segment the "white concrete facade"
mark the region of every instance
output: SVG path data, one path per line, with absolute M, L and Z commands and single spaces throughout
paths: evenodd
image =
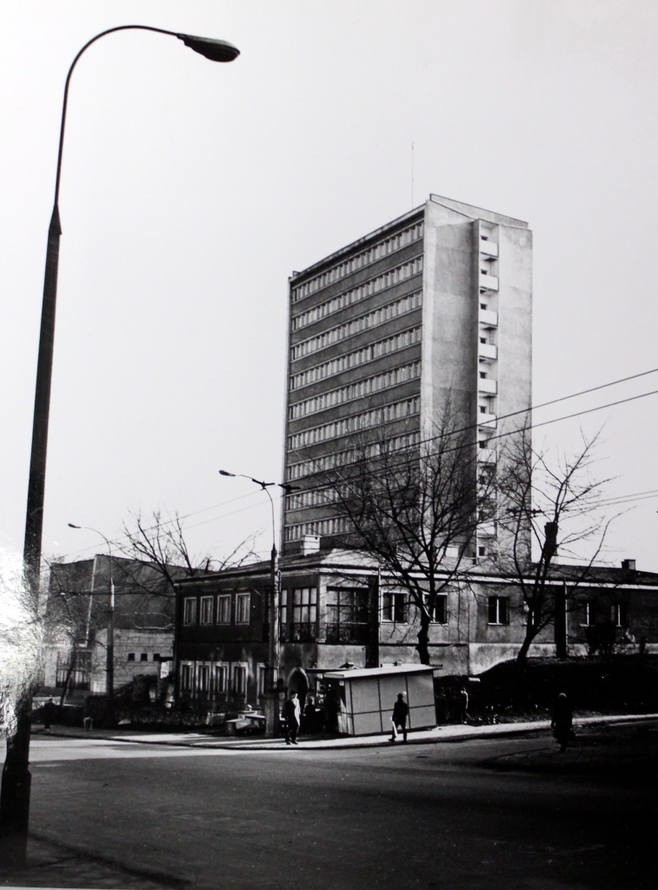
M 424 205 L 387 224 L 290 278 L 290 307 L 288 395 L 284 478 L 307 493 L 287 496 L 283 516 L 284 551 L 298 547 L 305 535 L 315 534 L 329 541 L 343 530 L 330 509 L 314 491 L 319 473 L 348 461 L 345 454 L 354 430 L 373 429 L 403 447 L 432 438 L 443 413 L 449 409 L 456 424 L 473 429 L 473 448 L 481 464 L 501 459 L 500 435 L 523 427 L 531 401 L 532 305 L 532 233 L 524 221 L 431 194 Z M 498 545 L 492 527 L 473 546 L 473 557 L 489 555 Z

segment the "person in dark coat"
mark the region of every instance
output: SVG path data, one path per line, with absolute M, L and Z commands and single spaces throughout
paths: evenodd
M 338 691 L 335 687 L 331 687 L 327 694 L 325 705 L 325 727 L 328 732 L 333 733 L 338 733 L 339 729 L 339 725 L 338 716 L 340 712 L 340 696 Z
M 406 692 L 400 692 L 394 705 L 392 717 L 392 735 L 390 739 L 391 744 L 396 742 L 398 736 L 398 732 L 402 732 L 403 736 L 403 742 L 407 743 L 407 723 L 409 712 L 409 707 L 406 700 Z
M 555 703 L 551 724 L 554 734 L 556 740 L 560 746 L 560 751 L 565 751 L 572 731 L 572 710 L 566 693 L 560 692 Z
M 52 698 L 50 698 L 43 707 L 43 728 L 44 732 L 49 732 L 57 711 L 57 708 Z
M 457 722 L 465 724 L 467 723 L 469 703 L 469 697 L 468 692 L 465 686 L 462 686 L 457 694 Z
M 301 706 L 299 700 L 298 695 L 295 691 L 286 702 L 284 709 L 284 713 L 286 724 L 285 740 L 287 745 L 291 744 L 298 745 L 297 736 L 299 732 L 301 721 Z

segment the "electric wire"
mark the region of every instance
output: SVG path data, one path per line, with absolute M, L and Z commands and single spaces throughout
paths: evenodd
M 539 403 L 520 410 L 497 416 L 497 422 L 521 415 L 530 415 L 533 411 L 596 392 L 637 379 L 657 373 L 658 368 L 653 368 Z M 525 426 L 521 428 L 500 433 L 488 437 L 487 441 L 497 440 L 527 430 L 536 429 L 545 426 L 621 405 L 657 394 L 658 390 L 653 390 L 580 411 Z M 145 531 L 152 531 L 202 514 L 246 499 L 255 499 L 259 493 L 253 492 L 223 501 L 216 504 L 167 519 L 146 528 Z M 451 436 L 477 429 L 481 425 L 475 422 L 457 430 L 440 433 L 396 450 L 399 453 Z M 254 501 L 253 506 L 247 506 L 242 509 L 214 516 L 188 527 L 197 527 L 227 518 L 232 515 L 254 509 L 259 505 Z M 111 544 L 121 548 L 129 539 L 129 535 L 121 535 L 110 540 Z M 95 549 L 94 545 L 75 551 L 73 555 L 86 553 Z M 328 489 L 326 485 L 312 488 L 303 488 L 304 492 Z M 298 453 L 304 450 L 299 448 Z
M 514 435 L 522 434 L 528 431 L 599 411 L 658 394 L 658 390 L 653 390 L 580 411 L 543 421 L 526 425 L 520 428 L 506 431 L 487 437 L 487 443 Z M 475 429 L 479 428 L 480 424 L 473 424 L 466 427 L 433 436 L 410 445 L 395 449 L 393 455 L 402 455 L 406 452 L 414 451 L 424 444 L 433 442 Z M 426 459 L 464 449 L 464 443 L 459 445 L 422 455 Z M 303 492 L 323 491 L 333 488 L 332 483 L 327 483 L 308 488 L 303 488 Z M 387 463 L 382 472 L 385 474 L 407 465 L 402 459 L 399 464 Z M 375 465 L 377 461 L 384 461 L 389 455 L 380 456 L 374 455 L 368 459 L 369 464 Z M 358 478 L 358 476 L 343 475 L 340 479 L 334 480 L 341 483 L 349 482 L 351 478 Z M 355 466 L 361 462 L 357 460 L 349 464 L 343 464 L 343 467 Z M 318 470 L 317 473 L 331 474 L 331 470 Z M 510 414 L 501 416 L 496 419 L 501 420 L 514 415 Z M 533 409 L 528 409 L 521 412 L 513 412 L 513 414 L 528 413 Z M 287 497 L 296 497 L 293 493 Z
M 642 377 L 657 373 L 658 368 L 654 368 L 592 387 L 520 409 L 501 415 L 496 415 L 496 422 L 517 416 L 530 414 L 534 411 L 552 405 L 598 391 Z M 455 435 L 478 428 L 480 424 L 476 423 L 442 433 L 423 439 L 411 446 L 406 446 L 412 448 L 449 436 Z M 588 410 L 593 411 L 609 406 L 604 405 Z M 658 390 L 655 390 L 642 395 L 654 395 Z M 544 424 L 555 422 L 559 419 L 544 422 Z M 642 396 L 629 397 L 630 401 Z M 573 415 L 567 415 L 567 419 L 578 414 Z M 523 428 L 534 428 L 531 426 Z M 613 405 L 618 403 L 610 403 Z M 301 451 L 305 449 L 297 449 Z

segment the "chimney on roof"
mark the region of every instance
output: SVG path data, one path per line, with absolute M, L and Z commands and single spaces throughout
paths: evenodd
M 320 548 L 320 535 L 307 534 L 303 536 L 301 543 L 301 551 L 304 556 L 319 552 Z
M 621 563 L 622 570 L 628 573 L 636 571 L 636 559 L 624 559 Z

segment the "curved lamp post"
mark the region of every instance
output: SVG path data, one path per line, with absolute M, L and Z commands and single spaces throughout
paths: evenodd
M 113 560 L 110 540 L 101 532 L 94 528 L 80 525 L 68 522 L 68 526 L 73 529 L 84 530 L 90 531 L 100 536 L 104 541 L 108 549 L 109 563 L 109 588 L 110 598 L 107 628 L 106 653 L 106 692 L 110 707 L 113 701 L 114 683 L 114 629 L 115 607 L 115 590 L 113 576 Z M 92 582 L 92 590 L 94 586 Z
M 95 42 L 106 35 L 123 30 L 143 30 L 174 37 L 182 41 L 187 47 L 213 61 L 230 62 L 239 56 L 239 50 L 226 41 L 186 34 L 144 25 L 122 25 L 102 31 L 89 40 L 76 55 L 68 71 L 65 84 L 59 138 L 54 202 L 48 232 L 40 333 L 37 367 L 23 557 L 27 586 L 35 604 L 38 600 L 38 588 L 40 569 L 46 460 L 56 302 L 58 262 L 61 230 L 58 203 L 64 135 L 70 79 L 79 58 Z M 7 755 L 3 771 L 0 801 L 0 853 L 3 862 L 19 867 L 25 863 L 29 814 L 30 784 L 29 757 L 31 694 L 27 692 L 16 704 L 17 727 L 7 742 Z
M 244 478 L 259 486 L 269 499 L 271 511 L 272 531 L 272 540 L 270 562 L 271 593 L 269 629 L 269 681 L 273 692 L 277 684 L 279 665 L 279 615 L 280 593 L 280 575 L 278 561 L 278 553 L 276 543 L 276 537 L 274 503 L 269 488 L 278 486 L 287 492 L 296 490 L 297 487 L 286 483 L 266 482 L 244 474 L 235 473 L 225 470 L 218 470 L 219 474 L 226 477 Z

